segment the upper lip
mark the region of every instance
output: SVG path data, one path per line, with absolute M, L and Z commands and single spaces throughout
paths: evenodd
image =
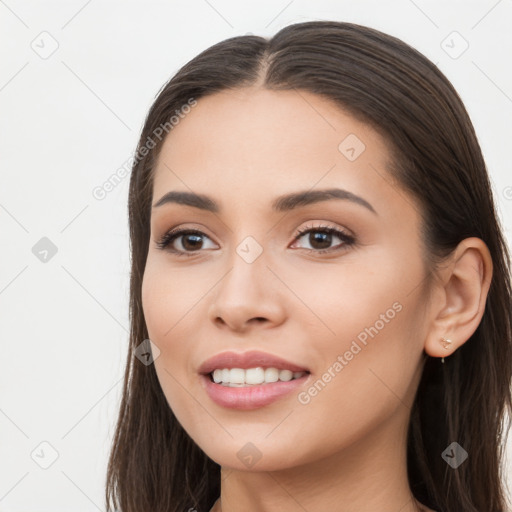
M 272 354 L 259 351 L 249 351 L 242 353 L 228 351 L 217 354 L 203 362 L 198 370 L 200 374 L 209 374 L 216 369 L 235 368 L 245 369 L 257 367 L 271 367 L 279 369 L 286 369 L 294 372 L 307 371 L 307 369 L 290 362 L 278 356 Z

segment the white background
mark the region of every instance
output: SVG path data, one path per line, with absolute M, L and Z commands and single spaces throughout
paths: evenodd
M 512 221 L 511 124 L 512 116 L 512 0 L 452 1 L 277 1 L 237 2 L 230 0 L 192 0 L 185 2 L 79 0 L 46 2 L 2 0 L 0 6 L 1 59 L 0 78 L 0 148 L 1 164 L 0 217 L 2 231 L 0 273 L 0 512 L 103 511 L 104 481 L 107 457 L 119 400 L 128 336 L 128 298 L 129 264 L 127 217 L 128 177 L 101 201 L 94 198 L 91 191 L 102 184 L 133 154 L 145 116 L 157 92 L 179 67 L 209 46 L 230 36 L 252 33 L 269 37 L 289 23 L 318 19 L 342 20 L 368 25 L 403 39 L 436 63 L 458 90 L 473 120 L 490 173 L 500 216 L 510 241 Z M 58 252 L 44 264 L 31 251 L 42 237 L 50 238 Z M 30 457 L 35 448 L 41 462 L 49 462 L 53 451 L 42 441 L 49 442 L 59 457 L 46 471 Z M 451 32 L 457 31 L 470 46 L 459 58 L 453 58 L 465 42 Z M 451 57 L 441 43 L 452 33 L 446 44 L 453 46 Z M 59 46 L 51 56 L 39 54 L 52 50 L 52 44 Z

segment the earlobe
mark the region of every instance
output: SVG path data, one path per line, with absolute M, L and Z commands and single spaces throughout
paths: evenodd
M 444 296 L 444 303 L 436 310 L 436 304 L 432 304 L 433 317 L 430 331 L 425 342 L 425 352 L 431 356 L 444 358 L 452 354 L 468 340 L 476 330 L 482 319 L 492 276 L 492 259 L 485 243 L 480 238 L 472 237 L 461 241 L 450 257 L 448 265 L 440 271 L 441 278 L 436 286 L 440 287 L 432 297 Z

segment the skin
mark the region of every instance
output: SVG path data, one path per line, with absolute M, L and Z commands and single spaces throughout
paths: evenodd
M 161 351 L 154 364 L 167 401 L 181 424 L 201 449 L 222 467 L 221 497 L 211 509 L 215 512 L 369 511 L 394 512 L 429 511 L 413 499 L 406 474 L 406 435 L 411 409 L 426 355 L 446 358 L 468 340 L 481 321 L 493 267 L 487 246 L 475 237 L 462 242 L 429 285 L 421 241 L 419 209 L 414 198 L 398 187 L 386 170 L 390 157 L 385 140 L 374 130 L 358 121 L 328 100 L 304 91 L 269 91 L 256 86 L 213 94 L 199 100 L 197 106 L 167 135 L 155 169 L 153 204 L 172 189 L 210 195 L 222 208 L 217 214 L 178 204 L 166 204 L 152 209 L 150 246 L 142 287 L 143 308 L 150 338 Z M 201 385 L 197 369 L 207 358 L 224 351 L 264 350 L 310 369 L 311 374 L 300 391 L 307 391 L 351 345 L 365 328 L 373 325 L 397 302 L 402 309 L 378 331 L 331 381 L 306 404 L 300 403 L 294 392 L 265 407 L 250 411 L 228 410 L 211 401 Z M 345 199 L 324 201 L 284 213 L 272 212 L 271 202 L 277 196 L 298 190 L 343 188 L 367 200 L 377 213 Z M 179 256 L 155 244 L 171 227 L 197 228 L 205 235 L 191 257 Z M 330 226 L 355 235 L 356 245 L 347 246 L 335 236 L 323 246 L 306 234 L 295 240 L 297 229 L 313 226 Z M 337 146 L 350 134 L 355 134 L 367 147 L 354 161 L 349 161 Z M 264 252 L 252 263 L 247 263 L 235 250 L 247 236 L 253 236 Z M 255 465 L 248 469 L 236 453 L 250 441 L 262 455 Z M 179 236 L 172 245 L 178 250 L 193 252 L 188 238 Z M 454 341 L 448 351 L 439 343 L 442 335 Z M 314 252 L 323 247 L 332 247 L 327 254 Z

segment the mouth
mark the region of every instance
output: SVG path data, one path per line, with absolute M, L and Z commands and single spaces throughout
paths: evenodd
M 224 408 L 243 410 L 255 409 L 269 405 L 277 400 L 289 398 L 292 393 L 305 385 L 311 376 L 310 370 L 296 362 L 289 361 L 277 355 L 260 351 L 252 350 L 241 353 L 230 351 L 220 353 L 203 362 L 198 369 L 202 385 L 209 398 L 218 405 Z
M 213 383 L 228 387 L 246 387 L 266 385 L 278 382 L 287 382 L 299 379 L 310 373 L 307 371 L 298 371 L 294 372 L 287 369 L 281 369 L 274 367 L 254 367 L 245 369 L 239 368 L 218 368 L 207 374 Z
M 303 387 L 309 379 L 311 375 L 309 371 L 292 372 L 286 369 L 257 367 L 247 369 L 233 368 L 217 369 L 210 373 L 200 375 L 203 388 L 210 399 L 219 406 L 223 408 L 244 411 L 258 409 L 269 405 L 279 400 L 289 399 Z

